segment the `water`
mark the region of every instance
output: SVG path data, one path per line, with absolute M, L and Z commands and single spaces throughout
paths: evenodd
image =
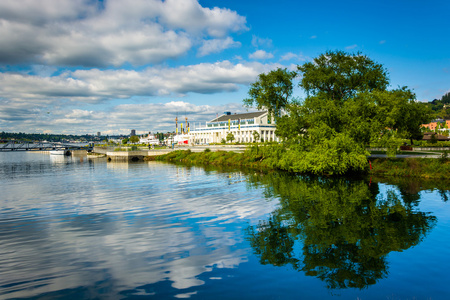
M 0 153 L 0 299 L 166 299 L 177 298 L 212 299 L 449 299 L 450 293 L 447 287 L 450 250 L 450 193 L 446 183 L 409 181 L 389 182 L 384 179 L 338 180 L 293 177 L 280 174 L 263 175 L 238 171 L 206 170 L 153 162 L 132 164 L 108 163 L 104 160 L 81 157 L 60 157 L 37 153 Z

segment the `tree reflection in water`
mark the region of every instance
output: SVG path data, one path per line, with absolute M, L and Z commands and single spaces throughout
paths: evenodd
M 250 178 L 250 185 L 264 185 L 266 197 L 279 197 L 280 205 L 271 215 L 268 220 L 262 221 L 256 226 L 248 227 L 247 236 L 254 251 L 260 258 L 261 264 L 272 264 L 276 266 L 291 265 L 294 269 L 305 272 L 307 276 L 316 276 L 325 282 L 330 289 L 356 288 L 364 288 L 388 276 L 386 256 L 392 251 L 402 251 L 418 244 L 437 222 L 435 217 L 416 209 L 418 198 L 412 195 L 404 200 L 404 191 L 401 191 L 402 199 L 392 190 L 381 195 L 378 184 L 365 180 L 302 178 L 281 174 L 271 174 L 262 176 L 255 175 Z

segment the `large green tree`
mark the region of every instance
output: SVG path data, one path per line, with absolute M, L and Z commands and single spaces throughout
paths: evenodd
M 418 138 L 420 134 L 420 126 L 428 117 L 427 113 L 415 100 L 415 94 L 406 88 L 388 90 L 389 81 L 387 72 L 382 65 L 359 53 L 351 54 L 340 51 L 329 51 L 298 67 L 298 74 L 301 78 L 299 85 L 307 95 L 303 101 L 299 101 L 292 95 L 295 72 L 279 69 L 260 76 L 258 81 L 253 84 L 249 92 L 250 99 L 243 100 L 246 105 L 255 105 L 259 108 L 271 108 L 274 113 L 283 109 L 287 114 L 275 114 L 277 121 L 276 134 L 283 139 L 289 148 L 280 159 L 279 167 L 291 171 L 321 174 L 340 174 L 352 171 L 361 171 L 368 167 L 366 147 L 371 144 L 382 146 L 391 145 L 394 149 L 398 144 L 399 133 L 408 138 Z
M 244 99 L 244 104 L 247 106 L 255 106 L 259 109 L 267 109 L 271 115 L 279 116 L 282 109 L 285 109 L 287 105 L 289 105 L 293 91 L 293 80 L 297 74 L 295 71 L 290 71 L 286 69 L 279 68 L 266 74 L 263 73 L 258 76 L 258 80 L 252 84 L 248 93 L 250 98 Z

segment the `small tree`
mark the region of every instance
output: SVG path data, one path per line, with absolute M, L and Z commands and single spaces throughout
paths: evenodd
M 227 141 L 232 143 L 235 138 L 233 134 L 230 132 L 229 132 L 226 137 L 226 139 Z
M 139 137 L 135 135 L 133 136 L 131 136 L 129 140 L 131 143 L 135 143 L 139 142 Z
M 124 145 L 128 143 L 128 138 L 124 138 L 123 140 L 122 138 L 122 144 L 124 144 Z
M 430 139 L 430 143 L 435 144 L 436 144 L 438 140 L 437 139 L 436 134 L 432 134 Z
M 260 134 L 256 131 L 254 131 L 253 134 L 253 140 L 254 142 L 258 142 L 260 138 Z

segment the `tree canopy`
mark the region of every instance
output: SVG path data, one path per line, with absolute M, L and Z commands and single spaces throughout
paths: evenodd
M 131 143 L 138 143 L 140 139 L 139 138 L 138 136 L 134 135 L 130 137 L 129 140 Z
M 249 98 L 243 101 L 248 106 L 254 105 L 259 109 L 263 108 L 275 113 L 274 117 L 277 124 L 276 134 L 284 140 L 284 147 L 288 146 L 290 150 L 281 157 L 280 167 L 291 171 L 335 174 L 364 170 L 368 165 L 366 147 L 370 145 L 377 146 L 398 146 L 400 137 L 413 139 L 420 137 L 420 125 L 429 121 L 430 117 L 429 110 L 415 101 L 415 94 L 406 87 L 388 90 L 389 80 L 387 72 L 382 65 L 359 53 L 351 54 L 340 51 L 329 51 L 309 62 L 297 67 L 297 72 L 279 69 L 260 75 L 257 82 L 252 85 L 249 91 Z M 301 77 L 299 85 L 306 93 L 306 98 L 299 102 L 292 94 L 295 76 Z
M 297 74 L 295 71 L 289 71 L 286 69 L 279 68 L 266 74 L 263 73 L 258 76 L 258 81 L 252 84 L 248 93 L 250 97 L 244 100 L 244 105 L 251 106 L 255 105 L 259 109 L 266 109 L 271 114 L 279 115 L 281 109 L 284 109 L 290 102 L 293 91 L 293 80 Z
M 359 92 L 370 92 L 376 90 L 385 90 L 388 85 L 387 71 L 381 65 L 374 62 L 366 56 L 359 53 L 352 55 L 346 53 L 342 51 L 329 51 L 314 59 L 313 62 L 309 62 L 297 67 L 298 71 L 303 75 L 299 85 L 305 90 L 308 96 L 314 96 L 327 97 L 336 100 L 346 100 L 354 96 Z

